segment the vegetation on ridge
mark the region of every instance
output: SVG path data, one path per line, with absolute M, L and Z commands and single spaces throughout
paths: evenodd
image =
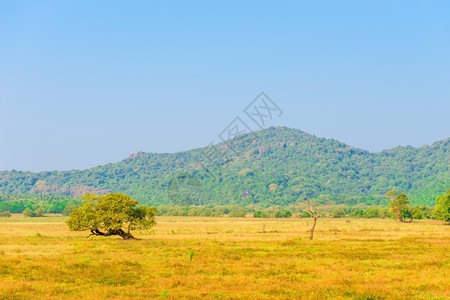
M 127 194 L 145 204 L 159 205 L 169 203 L 168 188 L 173 178 L 183 172 L 200 179 L 201 199 L 188 199 L 190 195 L 185 195 L 187 203 L 209 205 L 223 205 L 236 204 L 242 206 L 257 204 L 267 207 L 275 205 L 286 206 L 300 201 L 325 195 L 337 203 L 352 205 L 363 203 L 373 205 L 388 205 L 384 193 L 392 189 L 408 194 L 412 204 L 434 205 L 436 196 L 441 195 L 450 185 L 450 139 L 437 142 L 430 146 L 417 147 L 398 147 L 378 153 L 374 153 L 351 147 L 336 140 L 319 138 L 299 130 L 282 127 L 273 127 L 258 132 L 258 138 L 250 141 L 246 135 L 237 138 L 234 142 L 242 147 L 239 155 L 229 150 L 227 144 L 221 143 L 215 147 L 226 156 L 217 163 L 209 164 L 202 155 L 203 148 L 172 154 L 160 154 L 139 152 L 120 162 L 101 166 L 85 170 L 59 171 L 34 173 L 17 171 L 0 171 L 0 192 L 42 194 L 48 193 L 81 196 L 85 193 L 100 193 L 117 192 Z

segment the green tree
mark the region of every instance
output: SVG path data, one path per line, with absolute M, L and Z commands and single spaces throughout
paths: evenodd
M 67 205 L 64 209 L 62 213 L 63 216 L 70 216 L 70 215 L 72 212 L 77 206 L 73 204 L 69 204 L 71 205 Z
M 439 220 L 443 220 L 449 224 L 450 224 L 450 189 L 448 189 L 447 193 L 443 195 L 436 198 L 437 203 L 434 210 L 433 216 L 434 218 Z
M 253 216 L 255 217 L 253 218 L 269 218 L 269 216 L 266 212 L 260 211 L 256 211 Z
M 415 219 L 423 219 L 425 218 L 425 214 L 424 213 L 421 209 L 417 207 L 413 207 L 411 210 L 412 216 Z
M 233 208 L 229 213 L 229 217 L 245 217 L 246 213 L 244 209 L 238 208 Z
M 349 214 L 349 217 L 363 217 L 364 213 L 364 210 L 360 209 L 356 209 L 352 210 Z
M 392 190 L 386 193 L 386 197 L 390 198 L 389 203 L 390 210 L 393 212 L 397 220 L 401 222 L 408 223 L 412 222 L 413 218 L 408 206 L 410 202 L 406 194 L 402 193 L 397 193 L 396 191 Z M 408 217 L 412 218 L 408 221 L 406 221 L 406 217 Z
M 380 207 L 378 208 L 379 214 L 379 218 L 385 219 L 386 218 L 392 218 L 392 215 L 389 208 L 385 207 Z
M 380 212 L 378 207 L 370 207 L 365 211 L 363 216 L 366 218 L 379 218 L 380 216 Z
M 273 216 L 276 218 L 290 218 L 292 215 L 291 211 L 287 210 L 282 210 L 284 211 L 279 211 L 275 212 Z
M 125 195 L 118 193 L 112 193 L 107 195 L 102 195 L 86 194 L 83 198 L 84 203 L 79 208 L 75 208 L 66 222 L 70 230 L 77 231 L 89 230 L 92 234 L 88 235 L 107 236 L 117 235 L 125 239 L 135 239 L 130 231 L 137 229 L 146 229 L 150 228 L 156 224 L 155 219 L 156 208 L 144 206 L 138 206 L 138 202 Z M 122 229 L 126 228 L 126 232 Z
M 23 215 L 27 217 L 34 217 L 36 216 L 34 211 L 29 208 L 27 208 L 23 211 Z
M 36 209 L 34 213 L 34 217 L 44 217 L 44 212 L 42 208 L 37 208 L 39 209 Z

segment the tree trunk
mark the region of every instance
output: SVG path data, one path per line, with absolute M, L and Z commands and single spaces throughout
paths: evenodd
M 120 236 L 124 239 L 126 240 L 131 239 L 135 239 L 135 237 L 129 233 L 125 232 L 121 229 L 117 230 L 117 233 L 113 233 L 116 234 Z
M 313 240 L 314 231 L 316 226 L 317 219 L 318 218 L 314 217 L 314 221 L 312 226 L 310 230 L 310 240 Z
M 108 236 L 117 235 L 121 237 L 125 240 L 133 239 L 137 239 L 130 233 L 125 232 L 121 229 L 109 230 L 109 231 L 105 233 L 100 231 L 99 229 L 91 229 L 91 233 L 88 237 L 92 236 L 90 235 L 104 236 Z

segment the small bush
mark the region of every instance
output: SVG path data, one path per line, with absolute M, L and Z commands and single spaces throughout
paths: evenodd
M 36 216 L 34 211 L 29 208 L 27 208 L 23 211 L 23 215 L 26 217 L 34 217 Z
M 305 212 L 302 212 L 299 216 L 302 218 L 310 218 L 311 216 L 309 212 L 303 211 Z
M 369 207 L 364 213 L 364 217 L 367 218 L 379 218 L 380 216 L 379 208 L 377 207 Z
M 256 218 L 269 218 L 269 215 L 266 213 L 262 211 L 256 211 L 253 216 Z
M 418 208 L 415 207 L 411 209 L 413 219 L 424 219 L 425 217 L 424 213 L 423 212 L 423 211 Z
M 43 217 L 44 215 L 44 211 L 40 208 L 39 208 L 35 211 L 29 208 L 28 208 L 23 211 L 23 215 L 27 217 Z
M 332 217 L 335 218 L 340 218 L 345 217 L 345 214 L 343 210 L 341 209 L 335 209 L 332 213 Z
M 289 210 L 285 210 L 283 211 L 278 211 L 274 213 L 274 217 L 277 218 L 289 218 L 293 215 L 292 214 Z
M 229 217 L 245 217 L 246 214 L 244 210 L 238 209 L 232 209 L 229 214 Z
M 8 211 L 2 211 L 4 212 L 0 212 L 0 217 L 4 218 L 8 218 L 11 217 L 11 213 Z
M 358 218 L 359 217 L 363 217 L 364 215 L 364 211 L 361 209 L 357 209 L 349 213 L 349 217 L 354 217 Z
M 379 208 L 379 217 L 383 219 L 387 218 L 391 218 L 392 216 L 392 215 L 389 210 L 389 208 L 385 207 L 381 207 L 383 208 Z
M 44 216 L 44 212 L 42 208 L 37 208 L 39 209 L 36 209 L 34 213 L 35 215 L 35 217 L 42 217 Z

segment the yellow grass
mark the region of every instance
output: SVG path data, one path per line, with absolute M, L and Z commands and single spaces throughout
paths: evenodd
M 251 219 L 180 217 L 159 217 L 157 226 L 153 230 L 135 234 L 143 240 L 127 241 L 115 237 L 109 238 L 98 237 L 86 239 L 88 232 L 70 232 L 64 222 L 65 217 L 53 217 L 30 219 L 15 216 L 0 221 L 0 299 L 52 298 L 57 299 L 103 298 L 118 299 L 129 297 L 141 298 L 196 299 L 290 299 L 294 298 L 317 299 L 327 298 L 342 299 L 450 299 L 450 227 L 434 221 L 421 221 L 410 224 L 401 224 L 391 220 L 353 219 L 349 224 L 343 219 L 319 219 L 314 242 L 309 240 L 306 225 L 299 219 Z

